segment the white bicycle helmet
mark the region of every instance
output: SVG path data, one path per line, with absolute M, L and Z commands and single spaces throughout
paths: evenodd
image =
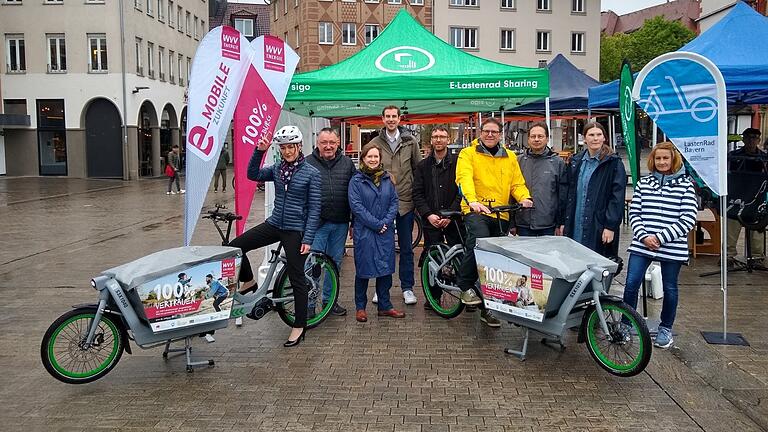
M 303 142 L 303 137 L 301 132 L 298 127 L 289 125 L 283 127 L 274 134 L 272 142 L 279 145 L 292 144 L 298 144 Z

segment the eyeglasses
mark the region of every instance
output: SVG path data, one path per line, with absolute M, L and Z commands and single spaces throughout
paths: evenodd
M 433 136 L 430 138 L 435 139 L 446 139 L 450 138 L 448 136 L 444 136 L 440 135 L 441 136 Z
M 318 144 L 321 145 L 325 146 L 326 145 L 332 145 L 339 144 L 335 141 L 319 141 Z
M 496 130 L 482 130 L 481 132 L 486 134 L 489 135 L 496 135 L 500 134 L 500 131 Z

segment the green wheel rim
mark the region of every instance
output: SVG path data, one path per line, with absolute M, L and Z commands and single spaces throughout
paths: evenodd
M 645 348 L 642 342 L 638 344 L 639 349 L 632 362 L 628 364 L 618 363 L 608 358 L 603 351 L 599 349 L 598 338 L 594 329 L 599 325 L 599 319 L 596 309 L 589 317 L 587 335 L 591 346 L 593 347 L 593 351 L 600 361 L 608 367 L 621 372 L 625 372 L 633 370 L 639 365 L 643 358 Z M 632 327 L 639 336 L 640 332 L 640 327 L 632 315 L 624 313 L 623 309 L 614 305 L 606 304 L 602 306 L 604 311 L 616 311 L 620 313 L 622 317 L 629 320 Z
M 430 250 L 422 266 L 421 272 L 422 282 L 422 286 L 425 288 L 424 293 L 431 307 L 440 314 L 449 315 L 455 313 L 457 309 L 462 305 L 458 302 L 450 308 L 446 308 L 441 305 L 438 300 L 433 297 L 430 287 L 429 280 L 429 263 L 433 258 L 432 254 L 434 250 Z M 446 293 L 443 295 L 451 295 Z
M 332 267 L 327 260 L 323 259 L 321 263 L 324 274 L 322 277 L 324 281 L 328 274 L 332 285 L 331 292 L 331 298 L 335 298 L 338 290 L 338 278 L 336 272 L 334 272 Z M 333 302 L 328 302 L 320 311 L 320 312 L 313 317 L 307 319 L 307 326 L 313 326 L 321 322 L 324 318 L 329 313 L 333 306 Z M 290 280 L 286 277 L 284 284 L 280 288 L 281 292 L 281 296 L 284 296 L 288 286 L 290 286 Z M 288 312 L 286 315 L 288 321 L 295 323 L 295 312 Z M 322 291 L 317 295 L 322 296 Z
M 59 326 L 51 337 L 48 346 L 48 357 L 53 367 L 57 372 L 66 377 L 75 379 L 93 376 L 103 371 L 111 365 L 118 352 L 119 344 L 119 332 L 116 326 L 110 319 L 103 317 L 99 324 L 106 324 L 113 336 L 112 346 L 108 356 L 101 362 L 96 364 L 92 369 L 81 372 L 71 371 L 60 364 L 58 359 L 55 354 L 55 347 L 61 333 L 65 329 L 74 322 L 80 320 L 91 320 L 96 316 L 93 314 L 80 314 L 71 317 Z M 87 332 L 88 327 L 86 323 L 84 330 Z M 86 335 L 81 332 L 83 339 Z

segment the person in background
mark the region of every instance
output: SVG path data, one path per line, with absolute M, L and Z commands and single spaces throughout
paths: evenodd
M 557 153 L 548 147 L 549 137 L 549 130 L 545 122 L 536 122 L 530 127 L 528 137 L 528 148 L 518 158 L 519 165 L 525 179 L 525 184 L 533 196 L 534 208 L 524 209 L 516 213 L 514 222 L 515 226 L 511 231 L 521 236 L 563 235 L 563 233 L 568 194 L 568 183 L 567 166 Z
M 606 145 L 606 131 L 598 122 L 588 122 L 583 129 L 586 149 L 574 156 L 570 162 L 568 174 L 571 184 L 569 190 L 565 224 L 565 234 L 590 249 L 606 257 L 611 258 L 618 256 L 618 247 L 619 239 L 618 230 L 622 221 L 626 190 L 626 178 L 625 169 L 621 158 Z
M 658 261 L 661 267 L 663 291 L 664 295 L 659 330 L 654 342 L 655 346 L 665 349 L 673 345 L 672 328 L 675 318 L 678 301 L 678 278 L 681 267 L 688 259 L 688 234 L 695 225 L 698 211 L 696 194 L 693 183 L 685 173 L 681 156 L 672 143 L 664 142 L 656 145 L 649 154 L 648 167 L 651 174 L 643 177 L 639 180 L 635 189 L 629 211 L 629 221 L 633 235 L 629 250 L 626 282 L 623 299 L 629 306 L 636 308 L 638 299 L 638 291 L 643 281 L 647 269 L 652 261 Z M 625 324 L 625 338 L 631 336 Z
M 411 134 L 407 129 L 399 126 L 401 118 L 398 106 L 391 105 L 384 108 L 382 112 L 382 120 L 384 127 L 377 136 L 369 142 L 377 145 L 381 152 L 381 161 L 384 170 L 394 177 L 399 201 L 399 207 L 395 223 L 397 227 L 397 234 L 399 247 L 399 271 L 400 285 L 405 305 L 417 304 L 417 299 L 413 291 L 414 281 L 414 254 L 411 248 L 415 213 L 412 195 L 413 175 L 418 163 L 422 159 L 418 141 Z M 374 295 L 373 304 L 378 300 Z
M 356 171 L 354 164 L 350 158 L 342 153 L 338 134 L 333 128 L 323 128 L 318 132 L 316 146 L 312 154 L 307 157 L 307 162 L 320 172 L 322 199 L 320 222 L 311 250 L 325 253 L 334 260 L 340 275 L 351 213 L 348 198 L 348 188 L 350 180 Z M 326 279 L 323 285 L 322 301 L 324 309 L 331 294 L 331 286 L 330 275 L 326 273 Z M 333 305 L 330 313 L 337 316 L 344 316 L 348 311 L 337 302 Z
M 175 181 L 177 191 L 182 194 L 186 191 L 180 188 L 180 181 L 179 176 L 181 164 L 180 157 L 180 149 L 178 145 L 174 144 L 171 151 L 167 155 L 167 164 L 171 168 L 166 170 L 169 174 L 169 180 L 166 194 L 170 195 L 178 193 L 174 192 L 172 186 Z
M 222 192 L 226 192 L 227 180 L 226 172 L 228 163 L 230 162 L 230 156 L 228 150 L 228 144 L 225 142 L 221 151 L 219 157 L 214 173 L 214 193 L 216 193 L 218 189 L 219 181 L 220 177 L 222 181 Z
M 376 278 L 376 293 L 378 297 L 378 315 L 394 318 L 403 318 L 406 314 L 397 310 L 391 305 L 389 292 L 392 285 L 392 275 L 395 269 L 394 223 L 398 209 L 398 196 L 390 174 L 383 169 L 380 158 L 381 153 L 376 143 L 367 143 L 361 151 L 360 169 L 351 179 L 348 192 L 349 202 L 353 217 L 353 238 L 354 244 L 356 321 L 367 322 L 367 291 L 369 279 Z

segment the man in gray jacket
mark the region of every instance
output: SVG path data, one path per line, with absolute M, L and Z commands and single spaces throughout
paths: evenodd
M 382 120 L 385 126 L 371 142 L 377 144 L 381 151 L 381 162 L 385 170 L 393 176 L 399 200 L 399 207 L 395 222 L 400 252 L 399 265 L 399 278 L 405 304 L 412 305 L 416 303 L 417 299 L 413 292 L 414 280 L 414 255 L 411 246 L 414 221 L 414 204 L 412 196 L 414 173 L 418 164 L 422 159 L 418 141 L 410 133 L 407 129 L 399 127 L 400 120 L 400 109 L 392 104 L 384 108 L 382 112 Z M 377 300 L 374 295 L 373 303 Z
M 534 208 L 523 209 L 515 214 L 515 228 L 517 235 L 525 236 L 562 235 L 563 231 L 568 192 L 568 182 L 566 164 L 558 155 L 548 147 L 549 131 L 545 122 L 536 122 L 530 127 L 528 137 L 528 148 L 522 155 L 518 156 L 518 161 L 527 186 L 533 198 Z

